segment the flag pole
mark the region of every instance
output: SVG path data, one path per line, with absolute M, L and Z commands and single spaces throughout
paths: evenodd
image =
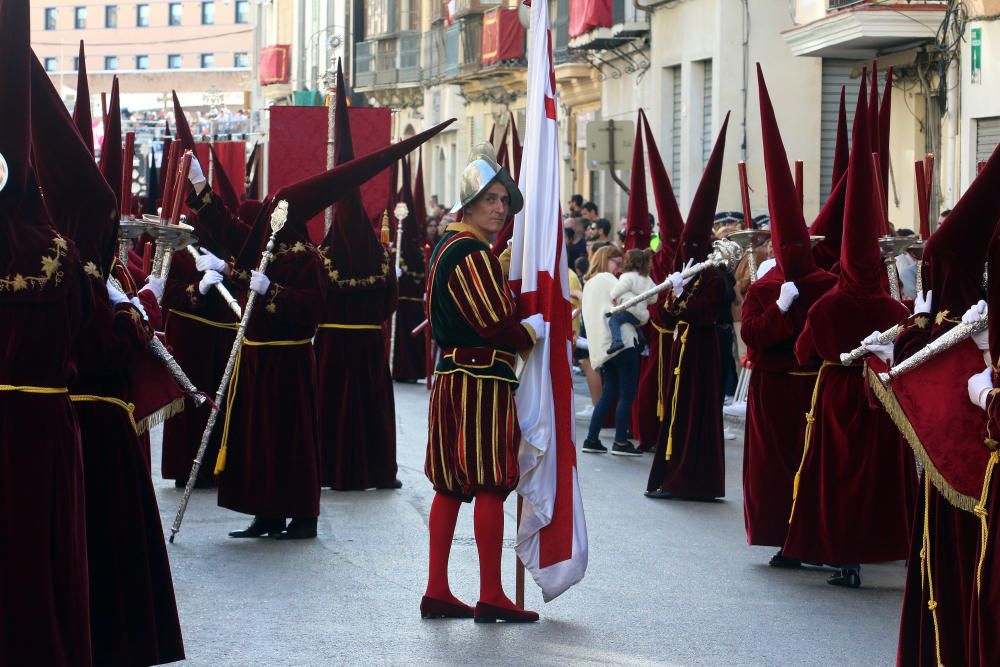
M 516 564 L 515 587 L 515 604 L 522 609 L 526 608 L 524 599 L 525 593 L 525 567 L 522 561 L 515 551 Z M 518 495 L 517 500 L 517 529 L 519 530 L 521 521 L 523 501 L 522 496 Z

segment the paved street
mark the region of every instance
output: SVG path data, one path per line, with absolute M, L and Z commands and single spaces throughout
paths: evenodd
M 776 571 L 766 565 L 773 550 L 745 545 L 740 477 L 743 435 L 727 443 L 727 499 L 715 503 L 651 500 L 642 496 L 651 459 L 579 454 L 579 464 L 590 537 L 590 564 L 585 580 L 547 606 L 529 576 L 526 604 L 542 614 L 542 622 L 529 626 L 477 625 L 469 621 L 421 621 L 417 608 L 426 580 L 427 518 L 433 493 L 422 472 L 428 394 L 423 385 L 396 385 L 401 491 L 323 492 L 318 541 L 229 540 L 227 531 L 243 527 L 249 518 L 217 508 L 214 492 L 196 491 L 176 543 L 168 546 L 189 665 L 359 665 L 363 664 L 498 665 L 886 665 L 894 663 L 904 571 L 901 563 L 864 567 L 864 588 L 856 592 L 827 586 L 828 570 Z M 478 575 L 470 507 L 461 512 L 452 557 L 451 580 L 455 595 L 473 604 L 478 596 Z M 169 530 L 181 492 L 159 478 L 158 463 L 153 465 L 164 528 Z M 506 588 L 513 598 L 514 496 L 507 502 Z M 577 442 L 582 443 L 586 424 L 579 422 Z M 159 458 L 158 437 L 154 439 L 154 462 Z

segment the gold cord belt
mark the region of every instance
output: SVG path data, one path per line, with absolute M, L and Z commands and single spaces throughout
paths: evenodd
M 824 370 L 834 364 L 828 361 L 823 361 L 822 365 L 816 373 L 816 379 L 811 399 L 810 411 L 805 415 L 806 421 L 803 452 L 800 465 L 795 475 L 793 483 L 793 493 L 792 506 L 788 522 L 790 525 L 794 516 L 801 475 L 809 448 L 815 420 L 815 415 L 816 405 L 818 398 L 821 378 Z
M 188 319 L 210 326 L 234 331 L 238 329 L 240 323 L 230 323 L 218 322 L 185 312 L 173 309 L 169 309 L 168 312 L 179 316 Z
M 124 410 L 127 414 L 134 430 L 138 435 L 138 427 L 134 417 L 134 404 L 126 402 L 116 398 L 103 396 L 72 394 L 69 399 L 73 402 L 101 402 L 116 406 Z
M 13 392 L 35 394 L 64 394 L 68 393 L 68 387 L 45 387 L 25 385 L 16 385 L 0 384 L 0 392 Z
M 382 324 L 352 324 L 330 323 L 324 323 L 318 325 L 319 330 L 326 329 L 360 330 L 382 330 Z
M 650 321 L 651 325 L 658 335 L 657 366 L 657 408 L 656 413 L 658 420 L 662 422 L 665 415 L 665 411 L 663 391 L 663 374 L 662 370 L 663 364 L 664 342 L 664 337 L 668 334 L 671 338 L 670 343 L 672 344 L 674 329 L 665 328 L 658 325 L 654 322 Z
M 684 330 L 680 337 L 681 344 L 676 364 L 674 370 L 675 378 L 673 396 L 672 394 L 671 422 L 669 427 L 668 438 L 666 447 L 665 460 L 669 461 L 671 459 L 673 447 L 673 435 L 676 422 L 676 417 L 678 402 L 680 378 L 686 345 L 687 338 L 690 330 L 690 326 L 687 322 L 679 321 L 677 326 L 684 325 Z
M 244 338 L 237 354 L 226 397 L 226 412 L 221 443 L 214 471 L 215 476 L 220 474 L 225 468 L 228 439 L 232 409 L 235 399 L 243 348 L 244 346 L 257 347 L 287 347 L 311 344 L 312 339 L 263 341 L 254 341 Z

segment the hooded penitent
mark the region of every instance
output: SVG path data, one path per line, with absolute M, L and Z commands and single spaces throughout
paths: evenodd
M 197 160 L 197 155 L 194 136 L 186 117 L 184 110 L 179 101 L 176 91 L 172 91 L 176 131 L 176 139 L 181 142 L 183 150 L 191 150 Z M 207 174 L 207 165 L 202 164 L 203 173 Z
M 113 81 L 99 164 L 100 171 L 115 195 L 116 201 L 121 201 L 121 182 L 123 159 L 119 82 L 116 75 Z
M 646 174 L 644 162 L 643 127 L 642 115 L 636 126 L 630 183 L 625 240 L 624 244 L 625 250 L 648 248 L 650 243 L 650 226 L 648 221 L 649 213 L 646 185 Z
M 653 258 L 651 269 L 651 276 L 655 282 L 661 282 L 669 273 L 673 272 L 684 227 L 684 222 L 667 172 L 645 113 L 640 109 L 639 116 L 644 128 L 645 141 L 649 157 L 650 176 L 657 213 L 660 246 Z
M 682 263 L 693 259 L 696 263 L 708 258 L 713 238 L 713 226 L 718 200 L 722 172 L 723 160 L 729 117 L 728 112 L 692 202 L 681 238 L 680 254 Z
M 846 173 L 849 155 L 849 143 L 847 125 L 846 102 L 846 86 L 842 86 L 839 104 L 834 158 L 831 183 L 831 198 L 834 189 Z
M 234 213 L 238 211 L 240 205 L 240 201 L 222 162 L 220 161 L 213 145 L 209 143 L 209 150 L 213 164 L 213 177 L 217 184 L 217 191 L 219 195 L 223 200 L 228 210 Z
M 92 156 L 94 153 L 93 133 L 89 86 L 87 75 L 84 42 L 80 40 L 78 63 L 78 72 L 76 100 L 73 112 L 73 121 Z
M 100 278 L 107 278 L 114 257 L 119 219 L 114 194 L 100 171 L 43 67 L 36 58 L 32 58 L 31 85 L 32 141 L 33 165 L 51 220 L 58 230 L 75 241 L 83 264 L 91 275 Z

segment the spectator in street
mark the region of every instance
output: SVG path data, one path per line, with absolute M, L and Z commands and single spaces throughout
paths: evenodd
M 578 217 L 581 215 L 584 202 L 582 195 L 578 194 L 573 194 L 568 201 L 568 213 L 569 217 Z
M 612 304 L 616 306 L 656 286 L 649 276 L 652 252 L 648 250 L 633 249 L 626 252 L 622 273 L 617 283 L 611 291 Z M 648 306 L 655 301 L 655 297 L 651 297 L 625 310 L 609 317 L 608 322 L 612 342 L 606 353 L 611 355 L 625 348 L 622 338 L 622 325 L 626 323 L 636 326 L 641 324 L 640 317 L 645 312 Z M 640 348 L 644 347 L 641 330 L 637 330 Z
M 615 436 L 611 454 L 626 456 L 641 456 L 628 439 L 632 408 L 638 384 L 639 362 L 639 349 L 637 331 L 631 323 L 622 324 L 623 347 L 614 354 L 608 354 L 607 348 L 610 332 L 604 319 L 610 292 L 603 290 L 616 283 L 622 267 L 622 257 L 619 248 L 608 245 L 595 252 L 584 286 L 583 305 L 585 324 L 589 323 L 589 356 L 593 369 L 601 369 L 602 391 L 594 408 L 583 450 L 594 453 L 605 453 L 609 450 L 601 443 L 598 436 L 606 415 L 615 405 Z M 639 312 L 641 325 L 648 321 L 648 312 L 644 309 Z
M 591 222 L 598 219 L 598 207 L 592 202 L 587 201 L 582 208 L 582 215 L 586 220 Z
M 587 231 L 587 240 L 592 243 L 595 242 L 610 243 L 611 223 L 606 218 L 599 218 L 590 222 Z
M 571 217 L 564 220 L 564 230 L 566 238 L 567 250 L 567 260 L 570 267 L 574 266 L 577 259 L 582 256 L 586 256 L 587 252 L 587 248 L 584 224 L 584 219 L 579 217 Z

